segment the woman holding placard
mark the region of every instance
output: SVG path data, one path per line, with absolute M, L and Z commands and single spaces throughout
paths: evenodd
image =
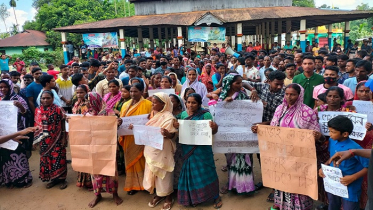
M 283 127 L 305 129 L 314 130 L 314 134 L 316 142 L 316 151 L 318 146 L 318 142 L 325 142 L 325 138 L 320 132 L 320 128 L 315 111 L 303 103 L 304 89 L 300 85 L 296 84 L 291 84 L 286 87 L 285 92 L 285 96 L 282 104 L 278 106 L 276 110 L 273 118 L 271 122 L 271 126 L 278 126 Z M 274 207 L 284 210 L 311 210 L 313 207 L 313 199 L 305 195 L 298 194 L 285 192 L 279 190 L 275 190 L 274 197 Z M 257 126 L 252 126 L 252 131 L 257 134 Z
M 235 190 L 239 193 L 250 193 L 255 191 L 255 187 L 254 180 L 252 162 L 253 162 L 251 154 L 231 153 L 233 154 L 226 154 L 228 170 L 228 184 L 222 188 L 220 192 L 224 194 L 228 192 L 228 190 Z M 219 97 L 219 101 L 223 101 L 230 102 L 234 100 L 243 100 L 248 99 L 246 92 L 242 90 L 242 77 L 238 74 L 230 74 L 225 76 L 223 80 L 222 90 Z
M 173 202 L 172 196 L 173 190 L 173 174 L 175 162 L 173 157 L 176 149 L 175 141 L 174 141 L 176 130 L 173 125 L 175 119 L 172 113 L 173 109 L 171 100 L 167 93 L 158 92 L 154 94 L 152 98 L 153 108 L 151 114 L 150 112 L 149 121 L 145 124 L 148 126 L 159 127 L 161 128 L 161 132 L 164 137 L 162 150 L 157 149 L 150 146 L 145 146 L 144 151 L 144 156 L 146 160 L 145 167 L 143 184 L 145 189 L 152 194 L 154 193 L 154 189 L 156 189 L 156 196 L 150 201 L 148 205 L 153 208 L 163 200 L 166 199 L 162 209 L 171 209 Z
M 179 204 L 186 206 L 192 205 L 195 206 L 199 204 L 214 199 L 214 208 L 219 209 L 223 204 L 219 194 L 219 182 L 217 174 L 211 145 L 188 145 L 182 144 L 183 161 L 184 160 L 178 184 L 178 200 Z M 207 110 L 202 108 L 202 97 L 198 94 L 189 94 L 187 101 L 187 111 L 182 112 L 181 117 L 182 120 L 212 120 L 212 116 Z M 214 135 L 218 130 L 218 125 L 211 121 L 210 126 Z M 175 121 L 174 126 L 175 128 L 179 128 L 179 123 Z
M 354 101 L 358 102 L 359 100 L 362 101 L 368 101 L 372 103 L 372 92 L 369 87 L 365 87 L 366 81 L 362 81 L 357 84 L 354 97 Z M 361 141 L 355 141 L 364 149 L 372 149 L 373 143 L 373 129 L 372 122 L 367 122 L 365 128 L 366 126 L 367 131 L 365 136 L 363 140 Z M 367 203 L 368 199 L 367 190 L 368 192 L 368 185 L 367 176 L 364 176 L 363 182 L 362 185 L 362 191 L 361 196 L 359 200 L 361 209 L 364 209 Z M 351 104 L 352 106 L 354 102 L 349 101 L 345 104 L 348 109 Z M 350 107 L 350 109 L 355 109 L 355 107 Z M 359 114 L 359 110 L 355 110 L 358 112 Z
M 144 172 L 145 168 L 144 147 L 143 145 L 136 145 L 134 139 L 134 135 L 128 135 L 126 136 L 122 136 L 119 138 L 119 142 L 123 149 L 125 156 L 126 175 L 126 179 L 124 189 L 130 195 L 134 195 L 137 191 L 144 190 L 143 184 Z M 138 115 L 149 114 L 152 108 L 152 102 L 143 98 L 144 87 L 143 83 L 134 83 L 131 87 L 130 91 L 131 99 L 123 105 L 121 110 L 120 117 L 136 116 Z
M 28 145 L 30 145 L 29 140 L 26 140 L 24 144 L 19 144 L 15 150 L 11 150 L 4 148 L 0 148 L 0 185 L 5 184 L 8 188 L 19 187 L 24 187 L 26 188 L 32 186 L 32 177 L 31 173 L 29 169 L 29 164 L 27 155 Z M 25 122 L 28 111 L 28 106 L 26 101 L 20 96 L 14 92 L 14 85 L 11 80 L 4 79 L 0 81 L 0 93 L 1 101 L 13 101 L 12 104 L 16 107 L 18 111 L 17 122 L 17 130 L 20 131 L 25 129 Z

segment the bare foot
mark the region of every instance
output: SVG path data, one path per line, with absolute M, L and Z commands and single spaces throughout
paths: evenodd
M 120 205 L 123 201 L 118 195 L 118 193 L 113 193 L 113 197 L 114 201 L 117 205 Z
M 101 194 L 100 194 L 96 196 L 95 199 L 91 201 L 88 205 L 91 209 L 92 208 L 99 203 L 102 198 Z

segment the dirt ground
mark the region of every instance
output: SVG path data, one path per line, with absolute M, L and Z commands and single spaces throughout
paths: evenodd
M 0 210 L 21 210 L 25 209 L 34 210 L 38 209 L 65 210 L 90 209 L 87 205 L 94 197 L 93 193 L 75 186 L 77 173 L 73 171 L 70 163 L 68 166 L 68 187 L 62 191 L 57 186 L 50 189 L 45 189 L 46 183 L 41 182 L 38 177 L 39 169 L 39 154 L 35 150 L 30 160 L 30 166 L 33 177 L 33 185 L 29 188 L 20 188 L 8 189 L 5 187 L 0 187 Z M 103 199 L 94 209 L 98 210 L 115 209 L 142 210 L 149 209 L 148 203 L 152 197 L 148 192 L 143 191 L 131 196 L 124 192 L 123 188 L 125 176 L 123 175 L 119 177 L 119 195 L 123 200 L 122 205 L 116 206 L 110 194 L 103 193 Z M 265 200 L 272 189 L 264 188 L 251 196 L 245 195 L 239 195 L 232 193 L 221 195 L 223 202 L 223 206 L 221 209 L 227 210 L 232 209 L 238 210 L 242 209 L 249 210 L 265 210 L 272 205 Z M 215 159 L 221 187 L 227 182 L 227 172 L 223 172 L 219 169 L 226 163 L 224 154 L 216 154 Z M 208 203 L 194 207 L 183 207 L 175 202 L 172 209 L 176 210 L 187 209 L 203 210 L 206 209 L 214 209 L 212 203 Z M 254 167 L 255 183 L 261 181 L 261 174 L 258 162 L 254 154 Z M 153 209 L 161 209 L 162 203 Z M 68 159 L 70 159 L 70 155 L 68 152 Z

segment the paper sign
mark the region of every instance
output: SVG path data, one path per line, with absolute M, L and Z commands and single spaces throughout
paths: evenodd
M 343 177 L 342 172 L 339 168 L 337 168 L 321 164 L 323 173 L 324 173 L 325 177 L 324 179 L 323 177 L 325 191 L 337 196 L 345 198 L 348 198 L 348 187 L 341 184 L 340 179 Z
M 312 130 L 289 128 L 273 126 L 258 125 L 258 134 L 259 146 L 261 157 L 261 168 L 263 184 L 267 187 L 277 189 L 286 192 L 300 194 L 309 196 L 315 200 L 318 200 L 318 190 L 317 177 L 318 177 L 315 142 Z
M 4 136 L 12 134 L 17 132 L 18 107 L 14 106 L 13 101 L 0 101 L 0 136 Z M 0 144 L 0 147 L 5 148 L 10 150 L 14 150 L 18 147 L 19 143 L 12 140 L 10 140 L 2 144 Z
M 161 92 L 169 94 L 167 95 L 171 94 L 175 94 L 175 89 L 155 89 L 151 90 L 148 90 L 149 97 L 150 96 L 152 96 L 156 93 Z
M 238 101 L 226 102 L 218 102 L 215 107 L 215 114 L 214 121 L 218 124 L 219 128 L 217 133 L 213 137 L 214 141 L 213 148 L 214 153 L 259 153 L 258 145 L 258 141 L 257 134 L 252 133 L 251 129 L 251 125 L 254 123 L 262 122 L 263 106 L 261 100 L 256 103 L 249 100 L 236 100 Z
M 210 120 L 178 120 L 179 124 L 179 144 L 196 145 L 212 145 L 212 130 L 209 124 Z
M 329 136 L 328 121 L 333 118 L 339 115 L 345 116 L 349 118 L 352 122 L 354 126 L 353 132 L 348 136 L 352 139 L 357 140 L 363 140 L 365 136 L 366 132 L 366 130 L 365 126 L 367 122 L 367 116 L 366 114 L 362 114 L 347 112 L 323 111 L 325 112 L 318 112 L 319 122 L 321 130 L 321 133 L 326 136 Z
M 76 171 L 93 174 L 97 174 L 111 176 L 115 176 L 116 164 L 117 134 L 117 118 L 114 116 L 72 116 L 69 120 L 70 129 L 69 134 L 69 138 L 72 161 L 72 168 Z
M 373 123 L 373 103 L 371 101 L 367 101 L 355 100 L 353 102 L 353 106 L 357 107 L 356 108 L 356 112 L 360 114 L 366 114 L 367 116 L 367 121 L 371 123 Z
M 122 117 L 122 123 L 118 128 L 118 136 L 133 135 L 133 130 L 129 129 L 128 128 L 130 124 L 137 125 L 145 125 L 148 121 L 148 114 L 144 114 L 144 115 L 131 116 L 127 117 Z
M 66 132 L 69 132 L 69 125 L 68 120 L 65 120 L 65 128 Z M 80 114 L 66 114 L 67 119 L 68 118 L 72 116 L 84 116 Z
M 135 140 L 135 144 L 139 145 L 143 145 L 150 146 L 157 149 L 162 150 L 163 150 L 163 142 L 164 138 L 162 134 L 161 133 L 161 128 L 159 127 L 148 126 L 142 125 L 134 125 L 133 128 L 133 132 Z

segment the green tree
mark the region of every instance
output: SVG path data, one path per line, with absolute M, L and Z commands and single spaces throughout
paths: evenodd
M 16 0 L 10 0 L 9 4 L 11 8 L 12 6 L 13 10 L 16 22 L 16 27 L 18 33 L 18 23 L 15 11 L 15 7 L 18 6 L 16 4 Z
M 315 7 L 315 3 L 314 0 L 293 0 L 292 4 L 293 6 L 302 7 Z
M 6 23 L 6 17 L 7 19 L 10 15 L 11 14 L 7 11 L 7 7 L 3 2 L 0 6 L 0 17 L 2 20 L 5 26 L 6 33 L 8 33 L 8 31 Z
M 354 43 L 356 39 L 366 38 L 371 35 L 371 29 L 373 25 L 373 19 L 372 17 L 367 19 L 363 19 L 352 21 L 350 23 L 350 38 Z M 363 4 L 363 3 L 356 7 L 356 10 L 373 10 L 373 7 L 371 7 L 367 4 Z

